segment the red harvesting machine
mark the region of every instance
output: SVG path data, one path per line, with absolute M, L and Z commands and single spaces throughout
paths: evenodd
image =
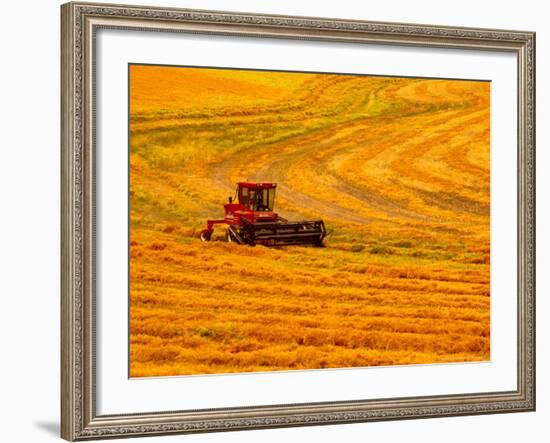
M 289 221 L 283 218 L 273 211 L 277 183 L 238 182 L 236 191 L 237 203 L 230 196 L 228 203 L 224 204 L 225 214 L 224 219 L 207 221 L 207 228 L 200 232 L 201 241 L 210 241 L 215 223 L 228 225 L 226 232 L 226 241 L 253 246 L 257 244 L 268 246 L 310 244 L 321 248 L 327 232 L 323 220 L 307 221 Z

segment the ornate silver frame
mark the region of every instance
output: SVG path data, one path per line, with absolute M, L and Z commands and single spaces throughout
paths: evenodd
M 62 262 L 61 327 L 61 436 L 69 441 L 114 437 L 204 432 L 404 419 L 527 411 L 535 411 L 535 34 L 531 32 L 445 27 L 441 26 L 387 23 L 175 9 L 82 3 L 62 4 L 62 57 L 61 61 L 62 91 L 61 138 L 62 142 L 61 213 Z M 245 36 L 453 48 L 467 48 L 491 51 L 507 51 L 517 54 L 518 64 L 518 351 L 518 378 L 516 391 L 456 395 L 305 404 L 98 416 L 95 407 L 95 262 L 94 79 L 94 35 L 99 28 L 199 33 L 238 36 Z

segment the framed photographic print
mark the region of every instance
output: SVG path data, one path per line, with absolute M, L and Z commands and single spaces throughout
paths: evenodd
M 528 32 L 83 3 L 62 5 L 62 438 L 74 440 L 528 411 L 535 409 L 535 34 Z

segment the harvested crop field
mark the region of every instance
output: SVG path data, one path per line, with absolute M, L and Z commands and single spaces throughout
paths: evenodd
M 130 65 L 130 376 L 135 377 L 475 361 L 490 359 L 490 119 L 489 82 L 188 68 Z M 203 244 L 198 237 L 208 219 L 223 219 L 223 206 L 238 181 L 277 182 L 275 211 L 290 220 L 323 219 L 330 233 L 325 241 L 327 248 L 243 246 L 224 242 L 224 227 L 217 227 L 212 241 Z

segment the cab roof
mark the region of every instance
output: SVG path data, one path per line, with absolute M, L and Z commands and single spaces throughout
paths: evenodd
M 276 183 L 264 182 L 239 182 L 236 184 L 240 187 L 252 188 L 261 189 L 271 189 L 276 187 L 277 185 Z

